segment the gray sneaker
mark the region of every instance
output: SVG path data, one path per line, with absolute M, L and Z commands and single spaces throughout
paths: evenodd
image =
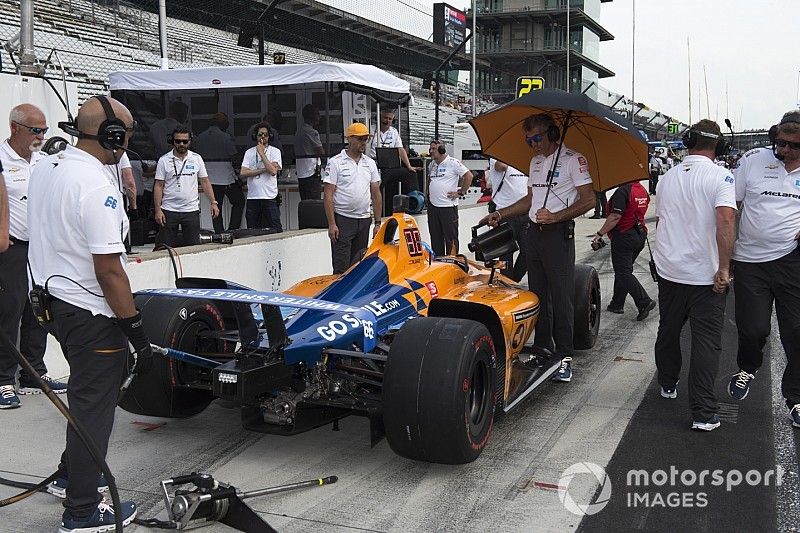
M 14 385 L 4 385 L 0 387 L 0 409 L 9 409 L 16 408 L 20 407 L 21 403 L 19 398 L 16 393 Z

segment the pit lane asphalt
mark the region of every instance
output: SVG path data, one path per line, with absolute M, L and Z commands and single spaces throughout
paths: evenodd
M 470 465 L 450 466 L 412 462 L 394 455 L 385 441 L 370 449 L 367 420 L 355 417 L 342 420 L 338 433 L 329 426 L 289 438 L 248 432 L 240 427 L 238 411 L 218 401 L 192 419 L 176 420 L 141 417 L 118 410 L 107 459 L 124 498 L 140 503 L 140 517 L 164 516 L 158 481 L 193 471 L 208 472 L 244 491 L 331 475 L 340 477 L 337 484 L 248 500 L 248 504 L 279 531 L 543 531 L 594 530 L 701 531 L 742 530 L 734 519 L 751 513 L 757 522 L 740 522 L 747 529 L 797 531 L 800 502 L 797 484 L 799 431 L 791 428 L 780 394 L 779 380 L 785 360 L 774 324 L 766 359 L 748 400 L 728 409 L 736 414 L 710 435 L 690 432 L 685 387 L 676 401 L 661 401 L 654 375 L 653 347 L 658 321 L 657 309 L 645 322 L 635 322 L 635 309 L 629 299 L 624 315 L 603 312 L 599 341 L 593 350 L 576 353 L 572 383 L 549 383 L 495 424 L 488 446 L 479 459 Z M 782 486 L 709 500 L 709 508 L 633 509 L 626 507 L 625 468 L 652 470 L 673 464 L 695 469 L 711 468 L 710 457 L 718 464 L 767 468 L 784 467 Z M 0 477 L 37 481 L 54 470 L 63 447 L 64 421 L 44 396 L 22 396 L 23 408 L 1 412 Z M 62 510 L 59 500 L 43 493 L 0 511 L 0 531 L 56 531 Z M 576 503 L 590 503 L 601 493 L 594 475 L 578 474 L 570 481 L 560 479 L 565 469 L 583 461 L 607 468 L 613 489 L 607 508 L 585 519 L 566 510 L 554 487 L 568 484 L 568 494 Z M 613 276 L 608 247 L 592 253 L 588 236 L 598 229 L 601 221 L 581 217 L 576 224 L 577 260 L 594 265 L 600 273 L 604 307 L 610 298 Z M 717 389 L 720 401 L 733 404 L 724 391 L 734 357 L 735 333 L 729 323 Z M 648 274 L 646 249 L 634 269 L 652 298 L 658 293 Z M 198 530 L 209 532 L 234 531 L 217 523 Z M 0 497 L 6 498 L 17 491 L 0 485 Z M 125 531 L 147 531 L 144 527 L 130 526 Z

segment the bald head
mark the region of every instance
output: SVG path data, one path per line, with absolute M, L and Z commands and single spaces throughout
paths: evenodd
M 100 102 L 96 97 L 92 97 L 85 102 L 79 110 L 76 122 L 77 127 L 81 132 L 92 135 L 96 135 L 100 126 L 107 118 L 106 114 Z M 126 127 L 132 126 L 133 122 L 132 116 L 127 107 L 118 101 L 110 97 L 106 97 L 116 117 L 122 121 Z
M 26 103 L 15 106 L 11 111 L 9 117 L 9 123 L 18 123 L 30 125 L 34 123 L 45 123 L 46 119 L 43 112 L 35 105 Z

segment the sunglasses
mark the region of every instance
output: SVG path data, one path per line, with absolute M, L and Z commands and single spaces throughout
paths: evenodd
M 782 139 L 776 139 L 774 143 L 777 147 L 782 148 L 789 147 L 795 150 L 800 150 L 800 142 L 793 142 Z
M 187 146 L 190 142 L 190 140 L 186 139 L 174 139 L 173 142 L 175 144 L 187 144 Z
M 48 127 L 41 128 L 39 127 L 33 127 L 20 123 L 16 121 L 11 121 L 14 123 L 20 126 L 27 128 L 34 135 L 42 135 L 46 134 L 49 129 Z
M 266 132 L 259 132 L 258 134 L 257 132 L 257 137 L 267 137 L 270 135 Z
M 530 135 L 530 136 L 526 134 L 525 137 L 526 143 L 531 147 L 534 143 L 538 143 L 542 141 L 544 137 L 543 134 L 537 133 L 538 134 Z

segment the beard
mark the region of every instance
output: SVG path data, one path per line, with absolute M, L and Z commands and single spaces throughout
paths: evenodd
M 32 152 L 37 152 L 41 150 L 43 146 L 44 142 L 37 139 L 37 140 L 32 141 L 32 142 L 29 146 L 29 150 Z

